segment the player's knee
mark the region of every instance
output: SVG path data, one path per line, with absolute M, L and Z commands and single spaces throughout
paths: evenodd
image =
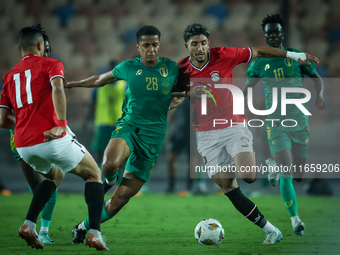
M 102 171 L 104 175 L 111 175 L 115 174 L 118 170 L 122 162 L 119 160 L 105 160 L 102 165 Z

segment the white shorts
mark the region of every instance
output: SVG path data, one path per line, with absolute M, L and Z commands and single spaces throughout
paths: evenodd
M 196 132 L 197 144 L 198 151 L 202 157 L 206 167 L 208 175 L 211 178 L 215 174 L 219 172 L 229 166 L 234 166 L 233 157 L 238 154 L 242 152 L 253 152 L 253 136 L 249 129 L 242 124 L 222 129 L 212 130 L 206 131 Z
M 17 148 L 19 154 L 35 171 L 40 172 L 44 174 L 48 173 L 51 169 L 53 165 L 57 166 L 61 171 L 65 173 L 70 171 L 74 169 L 79 163 L 83 158 L 85 154 L 85 147 L 76 140 L 69 135 L 67 133 L 64 137 L 32 146 L 26 147 Z

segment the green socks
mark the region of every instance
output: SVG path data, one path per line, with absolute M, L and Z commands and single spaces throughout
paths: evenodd
M 117 175 L 119 171 L 116 171 L 118 172 L 113 175 L 104 175 L 102 172 L 102 176 L 103 175 L 106 180 L 107 178 L 108 183 L 111 184 L 111 182 L 115 180 Z
M 102 223 L 114 217 L 110 215 L 109 214 L 106 209 L 105 206 L 105 202 L 107 201 L 104 201 L 104 204 L 101 217 L 101 223 Z M 84 221 L 84 225 L 87 230 L 90 229 L 90 225 L 89 218 L 86 218 Z
M 280 178 L 280 192 L 286 208 L 290 216 L 291 217 L 296 216 L 298 215 L 298 211 L 296 195 L 295 190 L 293 184 L 293 176 L 291 175 L 281 175 Z
M 49 227 L 50 223 L 52 219 L 52 217 L 56 202 L 58 193 L 58 189 L 56 189 L 54 193 L 52 195 L 50 199 L 47 203 L 42 211 L 41 218 L 41 226 L 44 227 Z

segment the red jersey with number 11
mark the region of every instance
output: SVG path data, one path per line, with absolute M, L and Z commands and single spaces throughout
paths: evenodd
M 31 54 L 24 56 L 20 62 L 9 72 L 3 77 L 3 88 L 1 94 L 0 107 L 4 107 L 14 111 L 16 120 L 15 135 L 15 143 L 18 148 L 23 147 L 32 146 L 36 144 L 43 143 L 45 138 L 43 134 L 46 131 L 56 126 L 58 122 L 57 116 L 54 107 L 52 97 L 52 88 L 50 84 L 51 80 L 57 77 L 64 78 L 64 68 L 62 63 L 58 60 Z
M 233 96 L 229 89 L 223 88 L 215 88 L 215 84 L 233 84 L 232 73 L 234 67 L 241 63 L 248 63 L 252 57 L 252 52 L 250 48 L 240 48 L 218 47 L 210 49 L 208 53 L 209 57 L 208 61 L 202 68 L 198 68 L 193 65 L 189 56 L 183 59 L 178 62 L 179 70 L 178 87 L 184 90 L 188 90 L 194 86 L 203 85 L 205 90 L 209 91 L 212 97 L 208 96 L 206 106 L 206 115 L 202 115 L 202 99 L 193 97 L 190 98 L 192 110 L 192 123 L 196 131 L 205 131 L 224 128 L 241 123 L 248 120 L 245 115 L 233 115 Z M 227 123 L 214 125 L 214 120 L 218 119 L 221 120 L 220 123 L 227 121 Z

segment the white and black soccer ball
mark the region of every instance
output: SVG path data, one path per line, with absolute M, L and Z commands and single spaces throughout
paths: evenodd
M 205 219 L 199 222 L 196 227 L 195 230 L 194 235 L 199 244 L 204 245 L 219 245 L 223 241 L 225 234 L 224 230 L 220 222 L 215 219 L 209 218 L 211 219 Z

